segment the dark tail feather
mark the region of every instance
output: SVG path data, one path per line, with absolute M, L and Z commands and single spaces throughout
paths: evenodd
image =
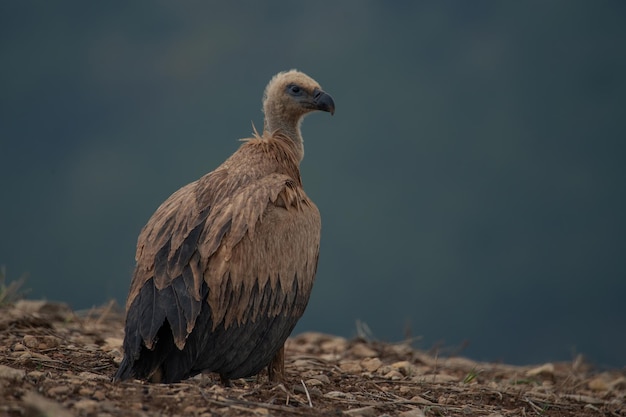
M 113 383 L 115 383 L 133 378 L 132 366 L 130 363 L 129 359 L 126 355 L 121 363 L 119 368 L 113 377 Z
M 148 349 L 141 341 L 140 343 L 139 354 L 134 357 L 132 353 L 135 349 L 130 349 L 125 345 L 125 355 L 120 367 L 113 378 L 113 382 L 121 381 L 133 378 L 155 382 L 177 382 L 181 380 L 183 376 L 166 374 L 165 363 L 171 355 L 173 350 L 177 350 L 175 346 L 169 323 L 166 321 L 161 327 L 157 334 L 158 344 L 156 342 L 153 350 Z

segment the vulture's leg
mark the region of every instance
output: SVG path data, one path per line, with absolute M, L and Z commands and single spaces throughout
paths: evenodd
M 230 379 L 220 374 L 220 381 L 224 387 L 231 387 L 231 383 Z
M 284 379 L 285 359 L 284 344 L 270 362 L 268 366 L 268 374 L 270 382 L 278 382 Z
M 159 366 L 148 378 L 149 381 L 153 383 L 159 383 L 163 382 L 163 370 L 161 366 Z

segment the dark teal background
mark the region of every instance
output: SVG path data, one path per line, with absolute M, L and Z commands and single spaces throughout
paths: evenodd
M 336 115 L 314 114 L 303 125 L 306 155 L 301 168 L 305 187 L 323 216 L 322 249 L 316 285 L 308 309 L 297 328 L 354 336 L 357 319 L 368 324 L 376 338 L 397 342 L 408 334 L 423 337 L 416 345 L 424 349 L 440 343 L 451 349 L 469 342 L 462 354 L 479 359 L 524 363 L 571 359 L 580 352 L 600 366 L 626 366 L 626 4 L 622 1 L 471 1 L 382 2 L 354 1 L 276 2 L 3 2 L 0 11 L 0 261 L 12 279 L 26 272 L 31 296 L 66 301 L 76 308 L 88 308 L 114 298 L 123 304 L 133 270 L 136 236 L 156 207 L 176 189 L 215 168 L 239 146 L 237 140 L 262 127 L 261 96 L 267 81 L 278 71 L 297 68 L 314 77 L 336 99 Z

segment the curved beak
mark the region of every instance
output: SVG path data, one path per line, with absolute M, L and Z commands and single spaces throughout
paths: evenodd
M 333 98 L 328 94 L 322 90 L 318 89 L 314 89 L 314 102 L 317 110 L 329 112 L 333 116 L 335 111 L 335 106 Z

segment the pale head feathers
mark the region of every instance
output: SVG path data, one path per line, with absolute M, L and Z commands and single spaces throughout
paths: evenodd
M 323 92 L 319 83 L 304 73 L 294 69 L 289 71 L 278 73 L 271 79 L 266 88 L 263 96 L 264 126 L 264 135 L 271 135 L 280 134 L 290 138 L 299 147 L 300 159 L 303 155 L 302 138 L 300 131 L 300 123 L 305 115 L 316 110 L 334 112 L 334 103 L 328 94 Z
M 266 106 L 283 95 L 286 96 L 286 89 L 288 85 L 293 84 L 305 89 L 311 96 L 316 88 L 321 90 L 321 86 L 313 79 L 307 75 L 293 68 L 292 70 L 280 72 L 272 77 L 272 78 L 266 87 L 263 97 L 263 109 L 266 114 L 268 110 Z

